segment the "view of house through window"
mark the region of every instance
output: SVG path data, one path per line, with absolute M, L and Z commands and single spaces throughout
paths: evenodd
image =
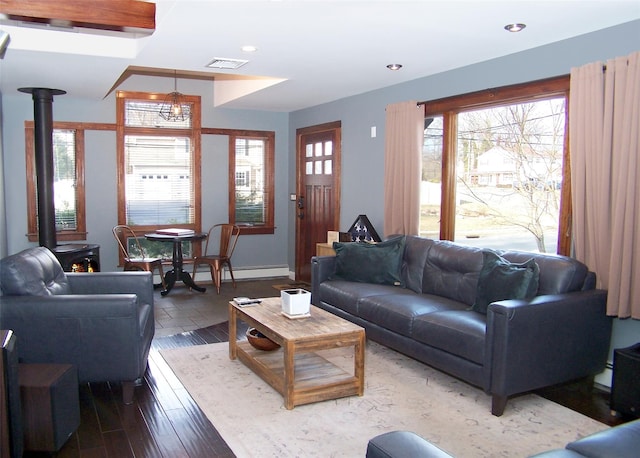
M 179 227 L 200 230 L 197 212 L 199 205 L 199 192 L 196 188 L 196 152 L 192 116 L 180 122 L 169 122 L 159 116 L 161 101 L 144 98 L 151 95 L 119 93 L 118 97 L 125 97 L 118 114 L 120 121 L 124 123 L 123 135 L 119 143 L 119 172 L 122 183 L 119 190 L 119 222 L 133 228 L 136 233 L 143 234 L 160 228 Z M 172 244 L 152 242 L 140 237 L 140 241 L 149 256 L 171 258 Z M 183 253 L 186 258 L 191 257 L 191 243 L 184 242 Z M 188 109 L 190 113 L 194 112 L 190 104 Z
M 192 201 L 193 197 L 193 183 L 191 145 L 189 137 L 161 137 L 138 135 L 125 135 L 125 143 L 126 171 L 125 176 L 126 208 L 126 224 L 132 226 L 155 226 L 192 224 L 194 220 Z
M 56 123 L 52 131 L 54 206 L 56 234 L 57 239 L 65 241 L 72 240 L 83 240 L 86 236 L 86 230 L 84 206 L 84 159 L 83 154 L 84 130 L 75 127 L 70 123 Z M 37 198 L 33 128 L 31 121 L 26 127 L 26 162 L 28 198 L 27 218 L 28 222 L 28 236 L 31 241 L 38 240 L 38 217 Z
M 458 113 L 457 120 L 455 171 L 455 242 L 491 248 L 546 252 L 555 253 L 557 248 L 563 161 L 565 116 L 565 97 L 486 108 Z M 426 118 L 423 151 L 423 176 L 421 198 L 421 235 L 438 238 L 440 225 L 441 179 L 443 143 L 443 117 Z
M 53 129 L 53 136 L 54 166 L 54 194 L 56 230 L 77 230 L 76 196 L 76 164 L 75 131 L 67 129 Z
M 229 191 L 230 195 L 229 216 L 229 221 L 239 226 L 242 234 L 268 234 L 274 232 L 274 153 L 275 133 L 271 131 L 228 131 L 229 139 Z
M 235 224 L 265 224 L 265 172 L 264 161 L 266 148 L 265 139 L 235 138 Z

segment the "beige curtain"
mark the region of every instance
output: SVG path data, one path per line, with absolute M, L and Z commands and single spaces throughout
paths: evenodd
M 385 138 L 385 171 L 384 184 L 385 188 L 384 215 L 384 232 L 386 236 L 393 234 L 404 234 L 419 235 L 420 205 L 421 159 L 422 144 L 423 140 L 424 110 L 416 101 L 409 101 L 388 105 L 386 109 Z
M 640 319 L 640 63 L 640 51 L 629 56 L 609 60 L 605 64 L 599 62 L 572 69 L 570 87 L 570 139 L 574 245 L 576 258 L 584 262 L 597 274 L 598 286 L 608 290 L 607 315 Z

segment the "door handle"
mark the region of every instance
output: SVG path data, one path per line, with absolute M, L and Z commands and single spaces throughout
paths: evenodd
M 303 209 L 304 207 L 304 196 L 300 196 L 298 199 L 297 204 L 298 209 Z
M 299 212 L 301 213 L 297 213 L 299 214 L 297 215 L 299 219 L 303 219 L 304 218 L 304 214 L 303 212 Z

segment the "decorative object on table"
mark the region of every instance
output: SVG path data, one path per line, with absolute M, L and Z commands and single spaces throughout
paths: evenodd
M 381 242 L 380 237 L 366 215 L 359 215 L 351 226 L 348 231 L 351 235 L 351 241 Z
M 258 299 L 246 297 L 233 297 L 233 302 L 237 305 L 241 307 L 254 306 L 259 304 L 263 301 L 260 299 Z
M 255 348 L 259 350 L 268 351 L 272 351 L 281 347 L 279 345 L 266 337 L 266 336 L 254 328 L 249 328 L 246 332 L 246 336 L 249 343 Z
M 310 312 L 311 293 L 310 292 L 300 288 L 283 290 L 281 292 L 282 313 L 286 316 L 291 318 L 295 318 L 309 316 Z
M 333 242 L 351 242 L 352 240 L 352 235 L 348 232 L 331 231 L 327 231 L 327 244 L 333 244 Z
M 188 235 L 192 235 L 196 232 L 195 231 L 191 229 L 181 228 L 166 228 L 162 229 L 157 229 L 156 232 L 158 234 L 166 235 L 181 236 Z

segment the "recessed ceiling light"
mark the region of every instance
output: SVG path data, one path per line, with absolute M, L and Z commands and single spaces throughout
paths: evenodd
M 256 46 L 250 45 L 244 45 L 246 46 L 242 46 L 241 49 L 244 52 L 249 52 L 247 53 L 256 52 L 258 48 Z
M 504 26 L 504 29 L 510 32 L 519 32 L 525 28 L 527 24 L 519 23 L 511 23 L 513 24 L 508 24 Z
M 240 67 L 249 62 L 248 60 L 237 59 L 227 58 L 215 58 L 210 62 L 206 66 L 210 68 L 229 69 L 236 69 Z
M 400 64 L 390 64 L 386 66 L 389 69 L 395 71 L 401 69 L 403 66 Z

